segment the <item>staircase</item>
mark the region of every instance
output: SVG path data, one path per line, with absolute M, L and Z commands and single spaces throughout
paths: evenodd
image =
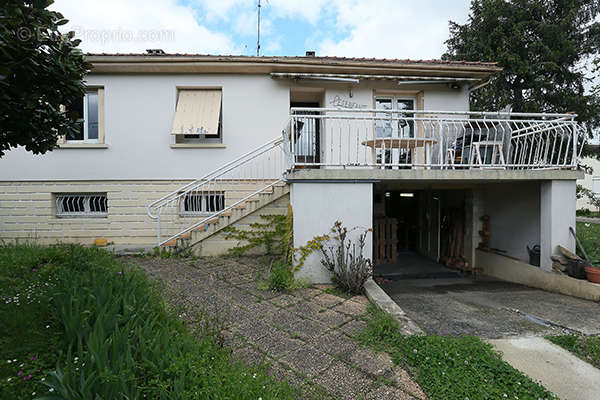
M 255 211 L 261 209 L 289 193 L 289 187 L 285 182 L 280 181 L 234 207 L 228 209 L 219 215 L 211 218 L 199 226 L 164 243 L 160 246 L 172 249 L 176 251 L 187 248 L 199 243 L 235 223 L 250 215 Z
M 158 246 L 172 250 L 179 251 L 197 244 L 273 202 L 288 194 L 289 188 L 284 179 L 289 157 L 286 151 L 286 132 L 283 136 L 277 137 L 236 159 L 222 166 L 189 184 L 151 203 L 147 208 L 148 215 L 156 221 Z

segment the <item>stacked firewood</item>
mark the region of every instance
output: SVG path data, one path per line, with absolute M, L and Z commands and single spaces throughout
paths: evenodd
M 588 263 L 574 253 L 561 246 L 557 246 L 561 254 L 552 255 L 551 258 L 553 262 L 552 267 L 553 271 L 579 279 L 586 279 L 586 274 L 584 268 Z

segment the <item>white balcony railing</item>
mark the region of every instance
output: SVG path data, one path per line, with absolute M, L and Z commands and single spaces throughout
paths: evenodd
M 284 138 L 287 153 L 293 168 L 312 167 L 335 168 L 386 168 L 469 169 L 473 168 L 514 169 L 575 169 L 585 139 L 585 128 L 576 122 L 574 114 L 547 114 L 450 111 L 385 110 L 363 109 L 354 110 L 317 108 L 292 108 L 289 126 Z

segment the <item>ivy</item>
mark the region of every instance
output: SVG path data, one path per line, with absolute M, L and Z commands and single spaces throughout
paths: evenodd
M 229 254 L 235 256 L 240 256 L 245 254 L 250 250 L 264 246 L 267 255 L 280 255 L 287 257 L 289 245 L 292 236 L 291 229 L 291 217 L 289 215 L 261 215 L 260 218 L 265 222 L 256 222 L 249 225 L 251 229 L 245 230 L 232 226 L 226 227 L 223 231 L 226 233 L 225 238 L 238 240 L 239 243 L 246 242 L 243 245 L 239 244 L 229 250 Z

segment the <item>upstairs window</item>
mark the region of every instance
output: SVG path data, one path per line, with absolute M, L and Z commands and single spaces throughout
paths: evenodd
M 67 135 L 65 139 L 67 143 L 102 143 L 101 139 L 103 139 L 100 131 L 99 116 L 100 112 L 99 89 L 87 90 L 85 96 L 75 99 L 67 111 L 71 119 L 77 122 L 77 131 Z
M 219 89 L 179 89 L 178 94 L 177 105 L 171 134 L 175 136 L 175 143 L 222 143 L 222 91 Z

